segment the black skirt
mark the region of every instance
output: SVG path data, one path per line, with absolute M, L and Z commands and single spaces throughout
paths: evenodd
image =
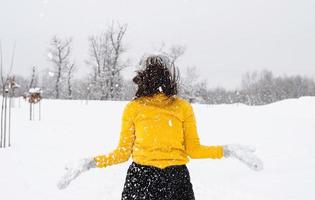
M 195 200 L 193 189 L 190 181 L 190 177 L 189 172 L 186 165 L 179 165 L 167 167 L 163 169 L 157 168 L 157 167 L 141 165 L 134 162 L 130 166 L 128 170 L 124 187 L 122 194 L 122 200 Z

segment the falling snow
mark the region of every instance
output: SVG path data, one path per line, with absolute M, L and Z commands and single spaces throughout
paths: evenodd
M 50 51 L 47 55 L 48 59 L 51 60 L 53 59 L 53 55 Z
M 48 72 L 48 74 L 50 77 L 54 77 L 54 72 Z

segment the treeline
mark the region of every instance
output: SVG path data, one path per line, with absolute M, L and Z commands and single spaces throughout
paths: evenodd
M 28 77 L 19 76 L 15 76 L 15 80 L 21 87 L 15 91 L 15 96 L 21 96 L 26 94 L 30 88 L 40 87 L 42 89 L 44 98 L 53 99 L 73 99 L 96 100 L 131 100 L 134 96 L 136 89 L 136 85 L 121 75 L 122 70 L 130 66 L 129 61 L 122 56 L 127 50 L 125 46 L 124 39 L 127 29 L 126 25 L 113 24 L 105 29 L 102 33 L 90 36 L 88 40 L 89 44 L 87 51 L 88 56 L 84 67 L 89 68 L 89 73 L 85 76 L 80 78 L 76 78 L 76 73 L 79 67 L 72 57 L 72 52 L 73 40 L 70 38 L 60 38 L 56 36 L 51 39 L 47 54 L 51 67 L 40 71 L 34 66 Z M 227 90 L 223 88 L 208 88 L 206 80 L 201 80 L 195 67 L 188 67 L 185 76 L 180 76 L 179 89 L 179 96 L 183 97 L 191 102 L 210 104 L 220 104 L 243 103 L 249 105 L 261 105 L 270 103 L 289 98 L 297 98 L 303 96 L 315 96 L 315 81 L 311 78 L 299 76 L 274 76 L 272 72 L 266 70 L 259 72 L 248 73 L 243 75 L 240 88 L 235 90 Z M 184 46 L 173 46 L 169 49 L 161 48 L 160 52 L 168 55 L 175 64 L 180 57 L 186 52 Z
M 290 98 L 298 98 L 304 96 L 315 96 L 315 83 L 314 79 L 298 75 L 294 76 L 276 76 L 270 71 L 265 70 L 260 72 L 246 73 L 248 74 L 243 75 L 240 89 L 232 90 L 227 90 L 223 88 L 208 88 L 207 80 L 201 80 L 197 75 L 196 68 L 188 68 L 186 73 L 187 75 L 181 77 L 179 85 L 179 96 L 184 98 L 193 103 L 212 104 L 226 104 L 241 103 L 249 105 L 263 105 Z M 136 91 L 136 85 L 131 80 L 127 80 L 122 77 L 118 85 L 115 86 L 116 93 L 111 96 L 104 98 L 101 92 L 95 92 L 93 86 L 90 81 L 83 78 L 73 80 L 72 85 L 72 93 L 71 98 L 68 97 L 66 87 L 62 87 L 60 99 L 105 100 L 130 100 L 133 98 Z M 55 99 L 54 86 L 54 82 L 53 77 L 46 76 L 37 77 L 35 85 L 42 88 L 44 98 Z M 17 75 L 16 80 L 21 86 L 16 92 L 15 96 L 20 96 L 28 91 L 31 80 Z
M 225 104 L 242 103 L 248 105 L 262 105 L 267 104 L 286 99 L 293 98 L 298 98 L 304 96 L 315 96 L 315 82 L 313 78 L 304 77 L 299 75 L 293 76 L 274 76 L 272 72 L 267 70 L 262 70 L 264 71 L 258 72 L 248 73 L 243 75 L 240 89 L 232 90 L 227 90 L 223 88 L 207 89 L 205 81 L 197 83 L 191 88 L 195 88 L 192 93 L 186 95 L 184 92 L 184 96 L 192 101 L 209 104 Z

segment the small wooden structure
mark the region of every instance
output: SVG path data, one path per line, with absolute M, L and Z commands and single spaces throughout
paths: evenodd
M 35 104 L 38 104 L 38 118 L 40 121 L 41 117 L 41 106 L 42 94 L 42 90 L 39 88 L 32 88 L 28 91 L 30 92 L 23 98 L 26 98 L 30 104 L 30 120 L 34 120 L 35 118 L 35 111 L 34 113 Z

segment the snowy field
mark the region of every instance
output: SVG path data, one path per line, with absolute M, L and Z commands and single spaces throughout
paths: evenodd
M 196 200 L 315 200 L 315 97 L 305 97 L 298 99 L 291 99 L 263 106 L 227 105 L 193 105 L 198 123 L 198 129 L 202 144 L 214 145 L 235 143 L 256 145 L 258 154 L 264 162 L 264 170 L 260 172 L 254 172 L 238 161 L 229 159 L 215 160 L 206 159 L 202 160 L 193 160 L 188 164 L 195 193 Z M 120 121 L 123 108 L 126 102 L 91 101 L 87 104 L 83 101 L 53 100 L 43 100 L 42 105 L 42 121 L 28 121 L 29 107 L 25 102 L 16 100 L 13 112 L 12 133 L 12 148 L 0 149 L 0 200 L 9 200 L 119 200 L 123 186 L 127 168 L 132 161 L 103 169 L 94 169 L 82 175 L 77 179 L 65 190 L 58 190 L 56 184 L 63 173 L 64 165 L 83 158 L 109 152 L 114 149 L 118 141 L 120 129 Z

